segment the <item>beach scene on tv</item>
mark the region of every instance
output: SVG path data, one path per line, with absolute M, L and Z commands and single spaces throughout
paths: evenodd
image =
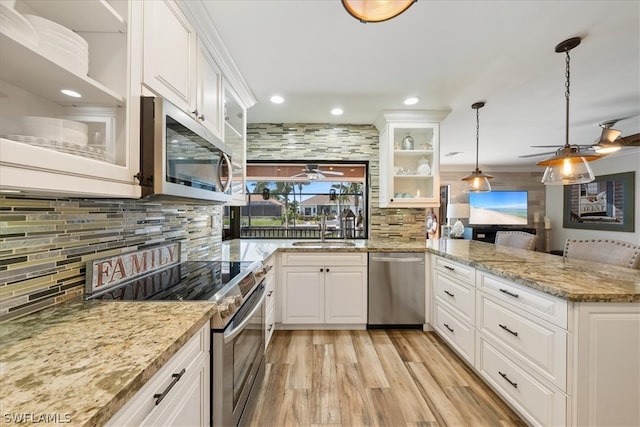
M 527 191 L 494 191 L 485 193 L 470 193 L 469 197 L 470 211 L 469 224 L 484 225 L 524 225 L 528 224 L 527 213 Z

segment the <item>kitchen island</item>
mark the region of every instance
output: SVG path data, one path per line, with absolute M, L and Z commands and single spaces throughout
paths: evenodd
M 368 240 L 353 240 L 354 247 L 335 247 L 293 246 L 294 240 L 235 239 L 223 243 L 223 258 L 237 261 L 247 261 L 264 260 L 278 252 L 428 252 L 458 262 L 512 281 L 531 288 L 569 301 L 584 302 L 640 302 L 640 270 L 636 270 L 579 260 L 573 260 L 549 254 L 506 247 L 478 241 L 453 239 L 438 239 L 421 242 L 399 242 Z

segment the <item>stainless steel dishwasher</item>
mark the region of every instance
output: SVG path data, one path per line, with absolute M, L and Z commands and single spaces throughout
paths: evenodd
M 425 253 L 413 253 L 403 252 L 381 253 L 370 252 L 369 256 L 368 293 L 368 327 L 422 327 L 425 322 Z

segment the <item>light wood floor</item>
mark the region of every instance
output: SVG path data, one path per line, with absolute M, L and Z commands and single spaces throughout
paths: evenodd
M 441 340 L 435 333 L 412 330 L 372 330 L 368 331 L 276 331 L 267 352 L 265 378 L 250 425 L 263 427 L 316 426 L 520 426 L 525 425 L 516 414 L 505 405 Z

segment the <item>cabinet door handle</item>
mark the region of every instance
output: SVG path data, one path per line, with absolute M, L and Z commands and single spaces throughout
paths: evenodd
M 275 291 L 271 290 L 270 290 L 267 295 L 269 298 L 273 293 Z
M 330 272 L 330 269 L 328 268 L 326 268 L 326 272 Z
M 184 367 L 180 372 L 176 374 L 176 373 L 172 374 L 173 379 L 166 389 L 161 393 L 157 394 L 152 395 L 154 396 L 152 397 L 156 399 L 155 405 L 158 406 L 161 402 L 180 379 L 184 374 L 187 371 Z
M 498 370 L 499 375 L 503 377 L 507 382 L 515 388 L 516 388 L 518 387 L 517 383 L 516 383 L 512 381 L 508 378 L 507 374 L 503 373 L 499 371 Z
M 267 329 L 267 332 L 270 332 L 272 330 L 273 326 L 273 324 L 270 324 Z
M 455 330 L 451 328 L 447 323 L 443 323 L 443 324 L 449 331 L 453 333 L 454 331 Z
M 203 115 L 199 115 L 197 118 L 202 121 L 205 121 L 205 116 Z
M 518 332 L 513 331 L 509 329 L 506 325 L 499 324 L 499 327 L 515 336 L 518 336 Z
M 503 293 L 515 298 L 519 298 L 519 295 L 511 292 L 505 289 L 500 288 L 499 290 Z
M 445 268 L 453 272 L 454 270 L 455 272 L 455 268 L 445 265 L 444 264 L 444 268 Z
M 198 115 L 198 110 L 196 109 L 192 111 L 192 114 L 197 117 Z
M 444 290 L 444 293 L 453 298 L 454 296 L 455 298 L 455 295 L 447 290 Z
M 322 268 L 320 268 L 320 272 L 324 272 L 324 269 Z

